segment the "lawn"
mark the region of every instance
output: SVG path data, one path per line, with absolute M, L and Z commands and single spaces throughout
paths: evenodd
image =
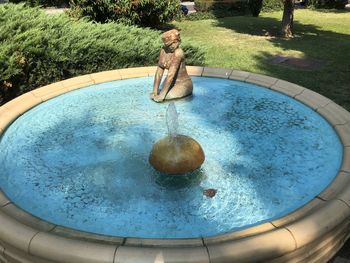
M 211 20 L 175 22 L 175 26 L 182 30 L 182 36 L 184 40 L 192 40 L 206 49 L 205 65 L 216 67 L 234 68 L 269 75 L 296 83 L 323 94 L 350 111 L 350 11 L 325 11 L 303 10 L 295 10 L 295 38 L 287 40 L 277 37 L 281 22 L 282 12 L 264 13 L 257 18 L 248 16 L 240 16 Z M 310 59 L 318 62 L 318 67 L 308 70 L 283 65 L 270 63 L 267 59 L 274 55 L 291 56 Z

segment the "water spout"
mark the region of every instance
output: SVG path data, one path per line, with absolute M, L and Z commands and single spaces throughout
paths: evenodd
M 166 122 L 168 130 L 168 135 L 172 138 L 176 137 L 178 134 L 178 113 L 175 106 L 174 102 L 171 102 L 168 106 L 166 113 Z

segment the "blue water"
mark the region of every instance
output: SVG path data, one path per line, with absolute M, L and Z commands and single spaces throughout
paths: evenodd
M 68 93 L 39 105 L 16 120 L 7 130 L 0 140 L 0 187 L 13 202 L 28 212 L 53 223 L 90 232 L 117 236 L 159 238 L 171 238 L 211 236 L 240 229 L 286 215 L 316 197 L 334 178 L 342 160 L 342 147 L 337 135 L 328 123 L 310 108 L 281 94 L 253 85 L 236 81 L 194 77 L 194 96 L 175 102 L 179 115 L 179 133 L 191 136 L 201 144 L 207 157 L 201 169 L 188 176 L 170 177 L 159 174 L 148 164 L 148 156 L 153 144 L 167 134 L 165 115 L 168 103 L 157 104 L 149 99 L 153 78 L 140 78 L 104 83 Z M 203 191 L 209 188 L 217 189 L 217 193 L 212 199 L 203 195 Z

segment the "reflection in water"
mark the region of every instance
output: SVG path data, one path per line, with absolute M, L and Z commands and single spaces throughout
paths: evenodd
M 188 187 L 198 186 L 202 180 L 206 177 L 204 171 L 200 168 L 192 172 L 179 175 L 168 175 L 158 172 L 156 173 L 155 178 L 155 182 L 160 186 L 170 190 L 176 190 Z

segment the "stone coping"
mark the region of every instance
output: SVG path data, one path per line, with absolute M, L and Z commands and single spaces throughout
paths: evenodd
M 310 262 L 310 251 L 319 251 L 328 245 L 328 251 L 313 257 L 325 262 L 332 257 L 350 235 L 350 113 L 324 96 L 293 83 L 267 76 L 231 69 L 187 66 L 189 75 L 230 79 L 256 84 L 291 97 L 307 105 L 324 117 L 337 132 L 343 145 L 343 160 L 337 176 L 327 188 L 306 205 L 281 218 L 239 231 L 207 238 L 171 239 L 151 239 L 105 236 L 71 229 L 44 221 L 18 208 L 0 190 L 0 258 L 16 261 L 21 257 L 31 262 L 145 262 L 260 262 L 264 261 L 281 262 L 293 261 L 297 258 L 302 262 Z M 0 107 L 0 136 L 16 118 L 33 107 L 47 100 L 73 90 L 100 83 L 117 80 L 155 75 L 156 67 L 142 67 L 108 71 L 76 77 L 42 87 L 22 95 Z

